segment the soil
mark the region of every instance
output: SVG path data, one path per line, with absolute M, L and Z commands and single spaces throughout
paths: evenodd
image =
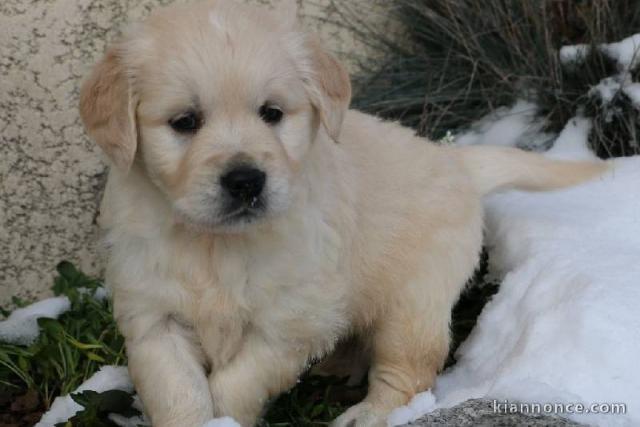
M 44 405 L 39 396 L 37 390 L 29 390 L 23 394 L 15 394 L 10 391 L 4 390 L 0 390 L 0 427 L 32 427 L 38 422 L 45 411 Z

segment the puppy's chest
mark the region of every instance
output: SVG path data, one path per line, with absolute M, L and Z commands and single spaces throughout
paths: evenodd
M 344 247 L 341 236 L 331 226 L 304 223 L 297 227 L 290 227 L 287 232 L 263 239 L 221 237 L 201 246 L 169 239 L 176 249 L 165 251 L 167 271 L 171 280 L 162 281 L 168 286 L 177 286 L 155 296 L 165 300 L 162 305 L 196 328 L 203 341 L 216 348 L 231 345 L 230 335 L 240 337 L 250 328 L 269 339 L 313 343 L 312 351 L 318 354 L 330 346 L 346 327 L 346 296 L 349 286 L 345 269 Z M 217 331 L 226 331 L 221 335 Z
M 336 308 L 340 308 L 347 285 L 340 262 L 340 241 L 330 235 L 320 236 L 299 235 L 263 242 L 227 241 L 217 245 L 212 261 L 215 278 L 213 285 L 227 294 L 253 324 L 268 324 L 276 322 L 305 322 L 310 316 L 339 317 Z

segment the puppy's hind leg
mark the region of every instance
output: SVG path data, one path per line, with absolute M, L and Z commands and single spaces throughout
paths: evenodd
M 430 310 L 434 307 L 424 307 L 425 312 L 419 313 L 407 307 L 398 307 L 403 313 L 389 313 L 374 335 L 373 361 L 369 376 L 369 389 L 366 398 L 360 403 L 350 408 L 334 422 L 333 427 L 386 427 L 386 417 L 395 408 L 407 404 L 414 395 L 431 387 L 446 358 L 449 345 L 449 314 L 444 310 L 439 310 L 438 315 Z M 419 317 L 409 318 L 412 314 Z
M 369 375 L 369 389 L 366 398 L 359 404 L 352 407 L 334 421 L 333 427 L 386 427 L 386 420 L 389 413 L 399 406 L 406 405 L 417 392 L 424 391 L 432 387 L 438 372 L 443 366 L 447 356 L 449 347 L 449 326 L 452 306 L 473 268 L 472 263 L 456 271 L 447 269 L 443 263 L 437 268 L 438 263 L 430 263 L 434 268 L 421 272 L 420 279 L 415 280 L 403 287 L 395 288 L 393 298 L 375 324 L 373 331 L 372 363 Z

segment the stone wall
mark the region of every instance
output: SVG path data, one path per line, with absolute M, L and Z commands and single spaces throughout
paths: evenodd
M 127 22 L 141 19 L 152 9 L 172 0 L 0 0 L 0 135 L 0 305 L 6 304 L 14 295 L 26 298 L 40 298 L 48 294 L 56 263 L 65 259 L 75 263 L 88 273 L 99 274 L 101 267 L 100 258 L 97 254 L 98 238 L 95 222 L 98 204 L 106 175 L 99 151 L 84 135 L 77 111 L 79 85 L 82 79 Z M 348 33 L 327 22 L 337 18 L 328 5 L 333 1 L 339 1 L 351 8 L 370 3 L 365 0 L 298 0 L 306 25 L 320 33 L 330 49 L 342 52 L 361 52 Z M 259 3 L 272 4 L 281 0 L 247 0 Z

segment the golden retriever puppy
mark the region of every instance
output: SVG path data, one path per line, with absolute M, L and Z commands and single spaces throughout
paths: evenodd
M 448 352 L 451 308 L 478 261 L 482 238 L 482 195 L 502 187 L 543 190 L 575 184 L 600 173 L 602 164 L 559 162 L 509 148 L 438 146 L 415 136 L 412 130 L 348 109 L 352 90 L 344 67 L 298 26 L 294 11 L 256 8 L 226 0 L 210 0 L 185 6 L 174 6 L 158 11 L 112 46 L 87 80 L 81 90 L 81 115 L 89 134 L 113 162 L 99 219 L 109 248 L 107 281 L 112 290 L 117 321 L 126 339 L 130 373 L 154 426 L 199 427 L 211 417 L 232 416 L 244 426 L 254 425 L 268 400 L 291 387 L 312 362 L 330 353 L 336 344 L 357 335 L 365 344 L 370 362 L 368 396 L 335 421 L 335 426 L 384 426 L 387 414 L 420 391 L 430 388 Z

